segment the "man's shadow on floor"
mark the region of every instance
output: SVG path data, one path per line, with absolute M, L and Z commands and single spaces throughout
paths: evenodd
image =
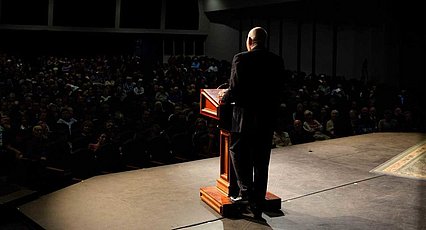
M 268 217 L 273 218 L 284 216 L 285 216 L 284 212 L 281 210 L 270 210 L 268 211 L 264 211 L 264 212 Z

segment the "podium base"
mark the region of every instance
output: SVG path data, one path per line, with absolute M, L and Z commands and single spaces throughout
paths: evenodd
M 221 215 L 225 217 L 232 216 L 239 213 L 238 212 L 239 209 L 237 204 L 232 203 L 231 199 L 224 193 L 214 186 L 206 187 L 200 188 L 200 196 L 203 201 Z M 268 191 L 265 198 L 266 200 L 265 207 L 265 211 L 281 210 L 281 198 L 269 192 Z

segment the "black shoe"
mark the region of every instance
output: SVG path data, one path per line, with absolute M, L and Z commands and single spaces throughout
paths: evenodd
M 267 223 L 266 219 L 265 219 L 260 215 L 261 216 L 256 216 L 256 215 L 253 217 L 254 221 L 254 222 L 265 225 L 267 225 Z
M 262 212 L 253 212 L 253 217 L 254 219 L 266 222 L 266 221 L 262 216 Z

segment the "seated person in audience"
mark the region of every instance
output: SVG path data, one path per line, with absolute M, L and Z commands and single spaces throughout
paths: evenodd
M 320 116 L 318 120 L 321 124 L 322 125 L 324 126 L 322 127 L 325 127 L 330 118 L 330 110 L 328 106 L 326 105 L 322 107 L 320 111 Z
M 169 97 L 170 101 L 170 102 L 176 105 L 180 106 L 182 103 L 182 91 L 178 88 L 180 87 L 176 86 L 172 88 L 171 89 Z
M 304 121 L 305 117 L 304 116 L 304 107 L 302 103 L 298 103 L 296 107 L 296 111 L 292 114 L 293 121 L 297 120 Z
M 22 150 L 17 147 L 14 141 L 15 139 L 15 134 L 12 129 L 10 117 L 8 115 L 0 113 L 1 118 L 0 119 L 0 135 L 1 133 L 0 142 L 0 151 L 1 151 L 5 154 L 11 154 L 17 158 L 21 158 L 22 156 Z
M 358 123 L 360 130 L 362 134 L 369 133 L 370 133 L 376 130 L 374 130 L 375 125 L 373 120 L 371 118 L 369 113 L 369 109 L 367 107 L 363 107 L 361 110 L 361 114 L 360 112 L 359 117 Z
M 339 117 L 339 112 L 336 110 L 332 110 L 330 114 L 331 115 L 330 120 L 327 121 L 326 126 L 326 132 L 331 138 L 335 138 L 336 137 L 335 128 L 335 124 L 337 120 L 338 115 Z
M 94 134 L 93 130 L 94 126 L 93 122 L 89 120 L 87 120 L 82 123 L 82 126 L 80 130 L 75 136 L 72 141 L 72 147 L 73 151 L 80 149 L 87 149 L 89 144 L 94 142 L 96 140 Z
M 192 134 L 193 152 L 192 157 L 198 158 L 200 155 L 204 155 L 204 156 L 208 154 L 209 134 L 209 132 L 207 122 L 204 118 L 198 118 L 195 122 L 195 129 L 193 133 Z
M 72 137 L 73 133 L 76 129 L 77 125 L 77 121 L 74 117 L 73 119 L 73 109 L 70 107 L 66 107 L 61 110 L 61 116 L 59 120 L 57 122 L 57 126 L 56 131 L 66 134 L 70 139 Z
M 397 131 L 398 125 L 398 124 L 397 120 L 392 118 L 392 111 L 390 110 L 385 110 L 384 114 L 384 118 L 379 121 L 378 126 L 378 131 L 381 132 L 390 132 Z
M 25 114 L 20 118 L 21 122 L 19 123 L 17 128 L 15 132 L 15 140 L 16 146 L 20 146 L 25 145 L 26 142 L 31 138 L 32 134 L 32 127 L 29 123 L 27 116 Z
M 369 108 L 369 112 L 370 118 L 373 122 L 374 124 L 374 128 L 372 129 L 376 131 L 378 129 L 377 124 L 378 126 L 378 120 L 377 116 L 376 107 L 372 106 Z
M 293 128 L 291 129 L 289 134 L 291 143 L 294 145 L 295 144 L 299 144 L 311 142 L 315 140 L 310 134 L 303 129 L 303 125 L 302 121 L 298 120 L 295 120 L 293 126 Z
M 109 144 L 110 143 L 117 144 L 120 142 L 121 138 L 119 131 L 120 131 L 120 128 L 115 121 L 111 120 L 109 120 L 105 122 L 104 131 L 104 133 L 108 139 Z
M 330 139 L 330 137 L 324 134 L 323 131 L 323 127 L 318 121 L 313 118 L 313 114 L 310 110 L 306 110 L 304 113 L 305 117 L 305 122 L 303 123 L 303 127 L 305 131 L 309 133 L 315 140 L 325 140 Z
M 419 130 L 419 128 L 417 128 L 421 126 L 417 125 L 413 117 L 413 115 L 411 111 L 408 110 L 403 113 L 404 115 L 404 119 L 400 125 L 399 123 L 400 130 L 406 132 L 420 131 Z
M 11 126 L 10 125 L 10 120 L 9 116 L 4 114 L 0 112 L 1 117 L 0 122 L 0 186 L 2 186 L 2 182 L 9 183 L 11 179 L 15 166 L 16 160 L 22 157 L 22 152 L 13 146 L 12 141 L 14 138 L 10 130 Z
M 355 109 L 351 109 L 349 112 L 349 120 L 351 128 L 351 134 L 349 135 L 357 135 L 362 133 L 359 122 L 359 119 L 357 111 Z
M 397 120 L 398 124 L 399 125 L 403 123 L 405 119 L 404 113 L 403 112 L 401 108 L 400 107 L 396 107 L 394 110 L 393 118 L 396 120 Z M 399 126 L 398 128 L 400 128 Z
M 352 130 L 351 124 L 348 120 L 348 119 L 340 115 L 340 114 L 337 110 L 333 110 L 331 113 L 331 118 L 328 123 L 327 121 L 326 130 L 326 135 L 330 136 L 332 138 L 336 138 L 348 136 L 353 135 Z
M 152 119 L 154 123 L 158 125 L 163 129 L 167 128 L 168 120 L 169 115 L 165 109 L 164 110 L 163 103 L 160 101 L 156 101 L 154 105 L 153 111 L 151 113 Z
M 107 134 L 103 133 L 98 137 L 98 138 L 96 143 L 91 143 L 88 145 L 88 149 L 94 152 L 96 152 L 101 148 L 106 145 L 106 144 L 111 142 Z
M 278 129 L 275 132 L 274 130 L 272 145 L 272 147 L 280 147 L 292 145 L 290 135 L 286 132 L 284 130 Z
M 160 85 L 158 88 L 158 91 L 155 96 L 155 100 L 158 101 L 162 102 L 162 103 L 170 101 L 169 100 L 169 93 L 166 91 L 164 86 Z
M 139 96 L 143 95 L 145 91 L 145 90 L 142 83 L 143 83 L 143 79 L 141 78 L 140 77 L 136 83 L 135 87 L 133 89 L 134 95 Z
M 218 123 L 213 120 L 208 123 L 208 134 L 209 140 L 208 149 L 208 153 L 214 155 L 219 154 L 220 150 L 220 131 L 217 124 Z
M 29 141 L 27 145 L 27 148 L 25 156 L 31 159 L 36 160 L 46 160 L 48 156 L 48 147 L 49 143 L 48 138 L 47 136 L 43 135 L 43 127 L 39 125 L 37 125 L 32 128 L 32 137 Z

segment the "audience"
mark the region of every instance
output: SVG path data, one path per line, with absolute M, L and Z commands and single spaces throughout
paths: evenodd
M 70 163 L 76 152 L 87 151 L 95 156 L 107 156 L 119 165 L 121 158 L 127 158 L 122 154 L 146 154 L 141 159 L 158 159 L 157 150 L 170 157 L 186 152 L 188 159 L 217 155 L 219 148 L 218 127 L 214 120 L 199 115 L 199 93 L 201 88 L 217 88 L 229 79 L 231 67 L 229 62 L 207 57 L 194 57 L 172 56 L 167 63 L 148 64 L 140 57 L 128 55 L 117 56 L 75 57 L 41 56 L 34 58 L 24 58 L 0 53 L 0 148 L 1 176 L 10 174 L 13 164 L 24 156 L 54 162 L 48 159 L 61 152 L 63 161 Z M 347 80 L 343 78 L 294 72 L 288 70 L 286 74 L 286 91 L 281 93 L 283 99 L 279 120 L 272 145 L 278 147 L 347 136 L 384 131 L 424 132 L 424 106 L 421 100 L 415 102 L 416 93 L 405 89 L 399 91 L 385 85 L 365 84 L 357 80 Z M 138 152 L 122 151 L 124 143 L 138 142 Z M 118 169 L 110 165 L 101 169 Z

